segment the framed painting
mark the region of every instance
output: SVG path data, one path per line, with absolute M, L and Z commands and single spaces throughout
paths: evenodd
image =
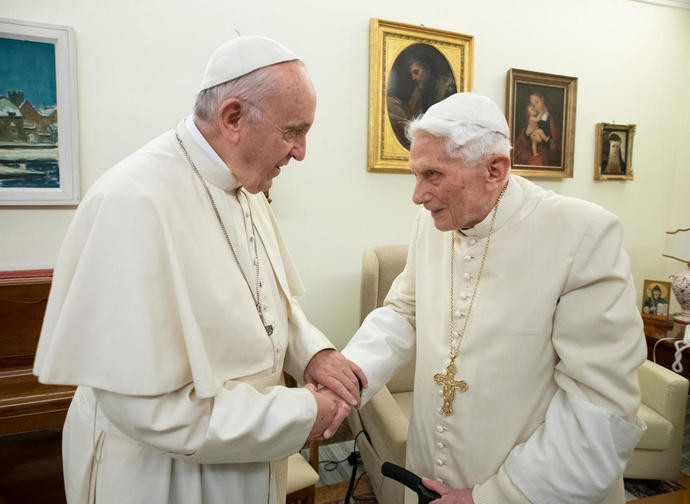
M 572 178 L 573 172 L 577 78 L 516 69 L 510 69 L 507 73 L 507 102 L 506 107 L 513 148 L 511 156 L 512 170 L 516 174 L 529 177 L 558 178 Z
M 632 155 L 633 138 L 635 131 L 636 125 L 620 125 L 604 123 L 596 123 L 596 133 L 594 175 L 594 180 L 633 180 Z
M 644 280 L 643 289 L 642 309 L 641 312 L 643 318 L 662 320 L 669 320 L 669 304 L 671 288 L 670 282 L 651 280 Z
M 413 119 L 424 113 L 431 105 L 457 92 L 471 91 L 473 75 L 473 37 L 452 32 L 376 19 L 370 19 L 368 159 L 368 171 L 408 173 L 409 141 L 406 137 L 406 126 Z
M 79 178 L 75 47 L 73 30 L 69 27 L 43 24 L 0 18 L 0 205 L 75 205 L 79 200 Z

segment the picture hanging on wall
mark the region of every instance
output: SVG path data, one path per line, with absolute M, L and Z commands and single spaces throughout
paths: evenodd
M 643 318 L 662 320 L 669 320 L 669 306 L 671 287 L 670 282 L 651 280 L 644 280 L 643 289 L 642 308 L 641 313 Z
M 405 130 L 409 121 L 424 113 L 431 105 L 457 92 L 471 91 L 473 64 L 473 37 L 447 31 L 375 19 L 370 19 L 369 57 L 369 90 L 368 171 L 410 173 L 408 166 L 410 144 L 405 135 Z
M 633 180 L 632 154 L 633 138 L 636 128 L 634 124 L 620 125 L 599 122 L 596 126 L 596 133 L 594 175 L 594 180 Z
M 79 181 L 75 46 L 73 30 L 69 27 L 35 23 L 0 18 L 0 205 L 75 205 L 79 200 Z
M 511 156 L 512 170 L 516 174 L 529 177 L 558 178 L 571 178 L 573 174 L 577 78 L 516 69 L 510 69 L 507 73 L 507 92 L 506 107 L 513 148 Z

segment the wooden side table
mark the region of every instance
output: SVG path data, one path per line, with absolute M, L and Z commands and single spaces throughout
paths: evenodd
M 675 340 L 659 341 L 665 338 L 673 338 L 682 339 L 686 325 L 684 324 L 676 323 L 672 320 L 652 320 L 644 319 L 644 332 L 646 340 L 648 352 L 648 359 L 652 360 L 668 369 L 672 370 L 672 365 L 675 359 Z M 690 347 L 683 352 L 681 362 L 683 369 L 680 374 L 690 380 Z

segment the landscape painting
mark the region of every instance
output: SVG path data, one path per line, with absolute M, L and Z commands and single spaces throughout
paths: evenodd
M 72 27 L 0 18 L 0 206 L 53 205 L 73 205 L 79 202 L 79 182 L 76 71 L 76 52 Z
M 48 43 L 0 38 L 0 187 L 25 188 L 59 188 L 57 102 L 55 68 L 55 45 Z

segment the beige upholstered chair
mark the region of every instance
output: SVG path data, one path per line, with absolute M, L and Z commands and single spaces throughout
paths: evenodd
M 651 361 L 647 360 L 639 370 L 642 403 L 637 415 L 647 424 L 647 430 L 639 442 L 624 472 L 624 476 L 630 478 L 655 479 L 677 479 L 680 470 L 686 413 L 686 404 L 688 396 L 688 380 L 672 371 Z
M 637 414 L 647 423 L 648 429 L 640 441 L 625 471 L 625 477 L 649 479 L 674 479 L 679 475 L 688 389 L 688 381 L 681 376 L 648 360 L 640 369 L 639 376 L 642 394 L 642 404 Z M 353 410 L 348 418 L 354 435 L 365 427 L 369 437 L 360 436 L 357 443 L 379 504 L 397 504 L 403 501 L 403 486 L 381 475 L 380 466 L 385 460 L 404 466 L 407 434 L 412 408 L 414 360 L 410 363 L 400 368 L 390 382 L 359 411 Z M 365 251 L 363 259 L 361 285 L 361 320 L 376 307 L 381 306 L 392 282 L 404 267 L 407 251 L 404 245 L 378 247 Z
M 310 458 L 309 462 L 299 453 L 294 454 L 288 458 L 287 493 L 286 504 L 314 504 L 315 500 L 315 485 L 319 479 L 318 470 L 318 443 L 314 441 L 308 443 L 310 451 Z
M 352 409 L 349 419 L 351 429 L 355 435 L 365 427 L 369 437 L 359 436 L 357 445 L 379 504 L 398 504 L 403 502 L 404 489 L 402 485 L 381 475 L 380 468 L 383 462 L 387 461 L 404 466 L 407 434 L 412 408 L 414 365 L 414 359 L 407 365 L 402 366 L 388 384 L 371 399 L 360 411 Z M 407 245 L 389 245 L 366 250 L 363 257 L 361 285 L 360 322 L 375 308 L 381 306 L 392 282 L 404 267 L 407 255 Z

